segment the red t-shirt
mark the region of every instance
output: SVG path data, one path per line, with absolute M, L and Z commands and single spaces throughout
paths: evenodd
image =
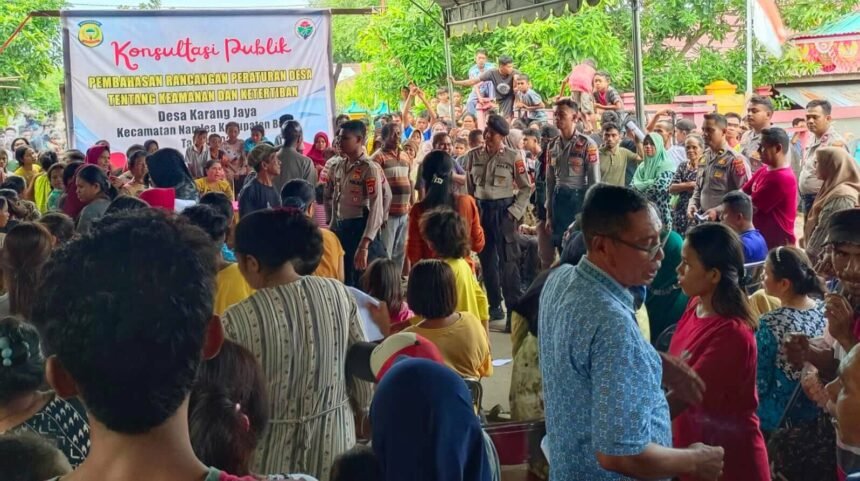
M 747 183 L 743 186 L 742 190 L 751 196 L 754 208 L 753 221 L 754 226 L 760 231 L 766 242 L 769 249 L 785 245 L 794 245 L 796 240 L 794 230 L 797 213 L 797 205 L 798 185 L 794 174 L 790 167 L 770 170 L 767 166 L 763 166 L 755 172 Z
M 692 298 L 679 322 L 670 344 L 669 353 L 676 356 L 688 355 L 688 363 L 707 385 L 702 403 L 688 408 L 672 421 L 674 447 L 683 448 L 697 442 L 723 447 L 725 451 L 723 480 L 740 481 L 770 481 L 767 452 L 756 412 L 758 404 L 756 384 L 757 351 L 754 332 L 739 319 L 728 319 L 717 316 L 699 318 L 695 312 L 700 298 Z M 691 480 L 690 476 L 680 476 L 681 481 Z

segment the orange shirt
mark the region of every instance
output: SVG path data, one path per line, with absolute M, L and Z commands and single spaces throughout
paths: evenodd
M 413 265 L 423 259 L 436 258 L 436 255 L 428 245 L 421 235 L 420 228 L 420 220 L 425 211 L 424 203 L 418 203 L 413 206 L 409 213 L 407 243 L 407 257 Z M 470 237 L 471 250 L 478 253 L 483 250 L 485 243 L 484 231 L 480 223 L 480 215 L 475 201 L 470 195 L 457 195 L 457 210 L 466 224 Z M 472 259 L 466 259 L 471 263 Z

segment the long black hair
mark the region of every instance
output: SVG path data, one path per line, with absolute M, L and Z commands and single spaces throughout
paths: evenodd
M 441 206 L 448 206 L 456 211 L 457 209 L 457 197 L 454 191 L 453 177 L 454 161 L 450 155 L 442 151 L 434 150 L 427 154 L 423 162 L 422 175 L 426 188 L 426 194 L 424 198 L 420 203 L 425 210 L 429 210 Z
M 744 274 L 744 264 L 743 245 L 738 235 L 722 223 L 704 223 L 691 228 L 686 235 L 686 240 L 695 252 L 705 269 L 717 269 L 720 273 L 720 279 L 713 294 L 712 304 L 715 312 L 722 317 L 740 319 L 753 329 L 758 329 L 758 320 L 753 314 L 746 294 L 740 284 Z

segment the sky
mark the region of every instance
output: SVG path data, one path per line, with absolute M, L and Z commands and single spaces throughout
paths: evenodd
M 279 8 L 295 6 L 307 6 L 308 0 L 162 0 L 162 4 L 163 8 L 194 8 L 198 9 L 209 8 L 217 9 L 228 8 L 259 8 L 263 7 L 274 8 Z M 108 9 L 115 8 L 120 5 L 127 5 L 134 6 L 139 4 L 142 0 L 71 0 L 71 9 Z

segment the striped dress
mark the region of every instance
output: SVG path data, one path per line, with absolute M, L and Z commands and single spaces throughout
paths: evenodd
M 369 408 L 373 388 L 369 383 L 354 381 L 348 389 L 345 367 L 347 349 L 354 343 L 367 340 L 354 299 L 343 285 L 335 280 L 308 276 L 288 284 L 259 290 L 252 296 L 228 309 L 223 318 L 227 335 L 253 352 L 261 365 L 268 387 L 271 418 L 270 425 L 257 448 L 253 472 L 303 472 L 327 481 L 334 458 L 352 447 L 356 441 L 352 404 L 362 409 Z

